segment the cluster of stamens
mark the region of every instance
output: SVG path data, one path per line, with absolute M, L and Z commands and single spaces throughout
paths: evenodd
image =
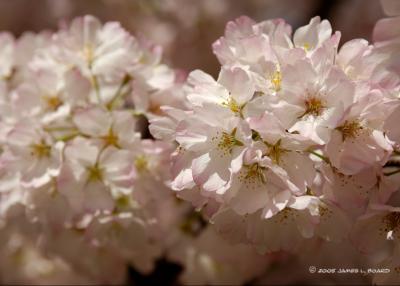
M 269 148 L 268 151 L 267 155 L 271 158 L 274 163 L 279 165 L 281 161 L 281 156 L 288 151 L 282 148 L 281 147 L 281 139 L 279 139 L 274 145 L 264 142 Z
M 101 138 L 104 142 L 106 146 L 114 146 L 118 148 L 120 148 L 118 142 L 119 140 L 117 135 L 113 132 L 112 128 L 110 128 L 110 129 L 107 135 L 106 135 Z
M 342 137 L 343 141 L 347 139 L 348 138 L 353 139 L 357 137 L 361 132 L 364 128 L 360 123 L 359 121 L 355 120 L 351 121 L 345 121 L 345 122 L 342 126 L 335 128 L 338 130 L 342 133 Z
M 306 98 L 305 102 L 305 112 L 300 116 L 298 117 L 300 118 L 306 115 L 311 115 L 316 117 L 321 115 L 324 110 L 326 107 L 324 103 L 320 98 L 313 96 Z
M 282 75 L 280 71 L 278 70 L 277 70 L 272 74 L 271 79 L 271 83 L 273 87 L 273 89 L 277 92 L 281 90 Z
M 101 181 L 103 177 L 103 175 L 102 171 L 98 165 L 97 164 L 93 166 L 87 168 L 88 174 L 88 182 Z
M 89 68 L 92 64 L 94 60 L 94 53 L 92 45 L 88 44 L 86 44 L 83 49 L 83 55 L 89 66 Z
M 222 153 L 222 155 L 230 155 L 232 152 L 234 147 L 237 146 L 243 146 L 244 144 L 235 137 L 237 128 L 236 130 L 236 128 L 230 133 L 224 131 L 220 136 L 218 131 L 216 136 L 212 137 L 212 141 L 214 141 L 218 140 L 217 147 Z
M 222 101 L 222 105 L 228 108 L 234 113 L 242 117 L 242 111 L 244 107 L 244 105 L 240 105 L 234 98 L 230 97 L 229 99 L 223 102 Z
M 43 96 L 42 98 L 46 105 L 48 109 L 53 110 L 53 111 L 58 109 L 62 104 L 62 101 L 56 96 Z
M 36 157 L 41 158 L 49 157 L 51 152 L 51 146 L 48 145 L 43 142 L 40 143 L 31 145 L 31 154 Z
M 326 219 L 330 218 L 333 214 L 332 209 L 331 211 L 328 207 L 320 205 L 319 204 L 318 209 L 319 213 L 321 217 Z
M 135 158 L 134 163 L 136 170 L 140 173 L 141 173 L 148 170 L 148 162 L 147 158 L 143 155 L 140 155 Z
M 296 211 L 291 208 L 286 207 L 277 214 L 275 218 L 280 224 L 288 224 L 291 220 L 293 223 L 298 215 L 298 214 Z
M 241 181 L 246 187 L 246 188 L 253 189 L 260 185 L 265 185 L 267 182 L 266 176 L 265 172 L 266 168 L 259 165 L 259 164 L 255 163 L 250 165 L 245 165 L 242 170 L 239 174 L 238 177 L 240 182 Z

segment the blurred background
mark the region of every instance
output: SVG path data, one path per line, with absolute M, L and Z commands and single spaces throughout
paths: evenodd
M 330 21 L 334 30 L 342 31 L 342 42 L 355 38 L 361 38 L 370 39 L 373 27 L 376 21 L 384 16 L 379 0 L 240 0 L 67 0 L 0 0 L 0 30 L 7 30 L 12 32 L 17 36 L 26 31 L 54 30 L 63 21 L 68 21 L 77 16 L 91 14 L 99 18 L 103 21 L 119 21 L 127 29 L 137 35 L 141 35 L 155 43 L 162 45 L 164 49 L 165 61 L 176 68 L 187 70 L 201 69 L 215 76 L 219 70 L 219 65 L 211 49 L 211 44 L 222 35 L 227 22 L 245 14 L 257 21 L 273 18 L 283 18 L 292 25 L 294 29 L 308 23 L 311 17 L 318 15 Z

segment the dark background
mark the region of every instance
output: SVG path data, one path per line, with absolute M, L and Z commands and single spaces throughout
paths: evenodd
M 379 0 L 32 0 L 0 0 L 0 30 L 12 31 L 17 36 L 26 31 L 33 31 L 37 32 L 45 29 L 56 30 L 59 22 L 64 20 L 68 21 L 77 16 L 91 14 L 99 18 L 103 21 L 119 21 L 127 29 L 136 34 L 140 34 L 154 42 L 163 45 L 165 52 L 165 61 L 175 67 L 189 71 L 198 68 L 217 76 L 219 69 L 219 65 L 211 49 L 211 44 L 222 35 L 227 21 L 232 20 L 242 15 L 246 15 L 258 21 L 279 17 L 284 19 L 292 25 L 294 29 L 308 23 L 311 17 L 318 15 L 330 21 L 334 29 L 342 32 L 342 42 L 355 38 L 364 38 L 370 40 L 371 32 L 376 21 L 384 16 Z

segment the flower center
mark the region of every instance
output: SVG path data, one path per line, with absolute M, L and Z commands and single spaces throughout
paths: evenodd
M 281 156 L 288 151 L 280 147 L 281 143 L 281 139 L 280 139 L 273 145 L 272 145 L 266 142 L 264 142 L 269 148 L 267 155 L 271 158 L 274 163 L 278 165 L 280 164 Z
M 281 90 L 282 75 L 280 71 L 276 70 L 272 75 L 271 80 L 271 84 L 273 85 L 273 89 L 277 92 Z
M 148 170 L 148 162 L 147 158 L 143 155 L 140 155 L 136 157 L 134 161 L 134 164 L 138 172 L 141 173 Z
M 222 132 L 221 136 L 218 135 L 220 134 L 218 131 L 216 136 L 212 137 L 212 141 L 218 140 L 217 147 L 221 152 L 222 150 L 223 155 L 227 155 L 232 153 L 233 148 L 236 146 L 243 146 L 244 144 L 235 137 L 237 129 L 235 127 L 231 133 L 226 132 Z
M 294 222 L 298 216 L 298 213 L 294 210 L 291 208 L 290 208 L 287 207 L 282 210 L 275 216 L 272 218 L 275 218 L 280 224 L 287 225 L 290 221 Z
M 89 66 L 91 66 L 94 60 L 94 53 L 93 48 L 91 44 L 86 44 L 83 49 L 83 55 Z
M 43 96 L 42 98 L 47 106 L 50 110 L 57 110 L 59 106 L 63 105 L 62 104 L 62 101 L 56 96 Z
M 319 213 L 322 218 L 326 218 L 326 219 L 331 217 L 333 213 L 328 207 L 319 205 L 318 208 Z
M 325 108 L 325 106 L 321 99 L 320 99 L 316 97 L 309 97 L 305 102 L 306 111 L 305 111 L 304 115 L 309 114 L 315 116 L 320 116 Z
M 354 120 L 355 121 L 345 121 L 345 122 L 342 126 L 335 128 L 338 130 L 342 133 L 342 137 L 343 141 L 348 138 L 354 138 L 358 136 L 363 129 L 363 127 L 358 121 Z
M 32 151 L 31 154 L 39 158 L 50 157 L 51 149 L 51 147 L 42 142 L 42 143 L 32 145 L 31 148 Z
M 107 147 L 108 146 L 114 146 L 118 148 L 119 148 L 118 140 L 118 136 L 116 136 L 112 130 L 113 129 L 110 129 L 108 134 L 107 135 L 102 137 L 103 140 Z
M 313 47 L 309 44 L 311 43 L 305 42 L 303 45 L 303 47 L 306 52 L 311 51 L 309 50 Z
M 103 177 L 102 171 L 96 164 L 95 166 L 89 167 L 88 166 L 87 170 L 89 174 L 88 177 L 88 181 L 101 181 Z
M 222 105 L 228 108 L 234 113 L 241 116 L 242 118 L 242 112 L 244 105 L 239 105 L 239 104 L 236 100 L 231 97 L 228 100 L 223 102 Z
M 261 166 L 257 163 L 253 163 L 255 164 L 248 165 L 244 165 L 244 167 L 240 173 L 238 177 L 241 182 L 249 189 L 255 189 L 257 185 L 258 186 L 262 184 L 266 184 L 267 182 L 266 178 L 265 173 L 266 168 Z

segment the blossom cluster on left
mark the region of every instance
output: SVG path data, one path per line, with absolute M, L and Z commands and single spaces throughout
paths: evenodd
M 54 34 L 45 32 L 39 34 L 25 33 L 18 39 L 7 33 L 0 33 L 0 118 L 0 160 L 2 240 L 12 243 L 21 239 L 32 244 L 38 242 L 45 256 L 59 257 L 89 277 L 96 277 L 96 281 L 110 282 L 121 281 L 127 262 L 142 271 L 150 271 L 155 258 L 161 250 L 154 242 L 153 215 L 143 210 L 152 196 L 146 190 L 162 191 L 166 177 L 166 158 L 171 148 L 169 144 L 141 138 L 142 117 L 157 113 L 157 103 L 152 98 L 162 93 L 168 93 L 179 85 L 179 74 L 161 63 L 161 49 L 131 35 L 117 23 L 101 24 L 95 17 L 85 16 L 74 20 Z

